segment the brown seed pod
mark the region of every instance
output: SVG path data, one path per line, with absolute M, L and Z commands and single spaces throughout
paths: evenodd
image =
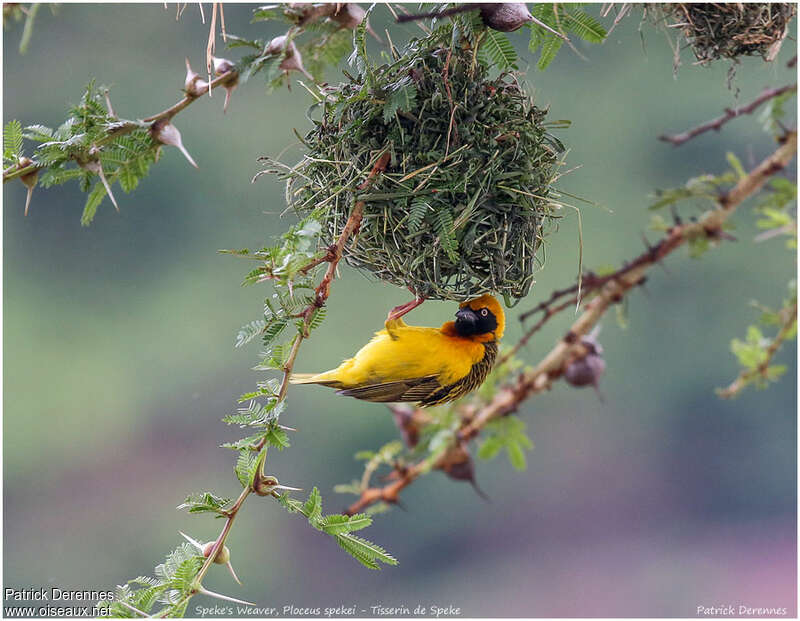
M 185 59 L 187 71 L 184 86 L 184 90 L 186 94 L 192 97 L 198 97 L 206 93 L 209 85 L 208 82 L 200 78 L 199 74 L 193 71 L 188 58 Z
M 271 495 L 275 497 L 279 496 L 278 490 L 301 491 L 301 488 L 292 487 L 283 485 L 280 484 L 276 477 L 269 475 L 257 475 L 253 483 L 253 490 L 257 495 L 264 496 Z
M 506 32 L 510 32 L 518 29 L 529 22 L 535 22 L 540 26 L 554 33 L 559 34 L 541 21 L 535 19 L 528 10 L 525 3 L 468 3 L 455 6 L 447 9 L 426 13 L 402 15 L 397 18 L 398 23 L 430 18 L 443 18 L 475 10 L 479 10 L 484 25 L 495 30 Z
M 314 22 L 331 15 L 337 10 L 338 3 L 288 3 L 288 9 L 285 14 L 292 17 L 296 22 L 298 26 L 302 26 L 312 22 Z
M 213 561 L 216 564 L 226 565 L 229 571 L 236 582 L 241 584 L 241 582 L 236 574 L 230 561 L 230 550 L 223 544 L 222 548 L 218 551 Z M 204 558 L 208 558 L 212 552 L 216 541 L 211 541 L 204 544 L 194 539 L 183 532 L 179 531 L 181 535 L 201 553 Z
M 463 444 L 459 444 L 448 452 L 439 466 L 449 477 L 455 480 L 468 481 L 479 496 L 488 501 L 489 497 L 478 487 L 475 476 L 474 463 L 467 449 Z
M 515 31 L 533 20 L 533 17 L 529 11 L 525 3 L 480 3 L 480 15 L 485 25 L 495 30 L 506 32 Z
M 367 12 L 359 5 L 354 3 L 343 3 L 337 11 L 329 16 L 332 20 L 349 29 L 355 29 L 363 20 Z
M 413 448 L 418 443 L 420 431 L 419 427 L 413 418 L 414 408 L 404 404 L 389 404 L 389 408 L 392 412 L 396 424 L 401 434 L 402 439 L 406 446 Z
M 288 41 L 287 35 L 282 35 L 272 39 L 265 49 L 265 53 L 270 54 L 276 54 L 283 53 L 284 57 L 279 67 L 286 72 L 295 71 L 299 71 L 307 78 L 313 81 L 313 77 L 307 72 L 302 63 L 302 57 L 294 41 Z
M 213 561 L 215 563 L 225 565 L 230 561 L 230 551 L 227 546 L 223 545 L 222 549 L 218 551 Z M 202 553 L 205 558 L 208 558 L 216 542 L 214 541 L 210 541 L 202 546 Z
M 571 385 L 577 387 L 593 386 L 597 388 L 600 377 L 604 374 L 606 367 L 606 363 L 602 356 L 603 352 L 602 346 L 592 337 L 584 337 L 581 342 L 586 349 L 587 353 L 583 357 L 574 359 L 567 363 L 564 373 L 565 380 Z
M 220 76 L 224 74 L 234 70 L 235 66 L 233 62 L 229 60 L 224 58 L 212 57 L 213 66 L 215 75 Z
M 605 362 L 602 357 L 594 354 L 589 354 L 585 357 L 574 361 L 568 365 L 564 373 L 566 381 L 573 386 L 578 387 L 584 387 L 590 385 L 596 386 L 605 369 Z
M 228 59 L 212 57 L 215 75 L 220 76 L 230 74 L 230 78 L 222 85 L 226 92 L 225 100 L 222 112 L 226 112 L 231 97 L 238 85 L 238 73 L 236 72 L 234 63 Z

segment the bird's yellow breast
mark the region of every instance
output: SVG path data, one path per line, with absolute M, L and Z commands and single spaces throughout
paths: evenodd
M 338 368 L 320 375 L 318 379 L 331 379 L 342 383 L 346 387 L 380 383 L 435 375 L 443 387 L 461 379 L 469 373 L 473 365 L 484 357 L 484 346 L 480 343 L 463 338 L 446 334 L 436 328 L 408 326 L 399 321 L 391 328 L 391 334 L 385 330 L 378 331 L 370 342 L 357 352 L 354 357 L 344 361 Z

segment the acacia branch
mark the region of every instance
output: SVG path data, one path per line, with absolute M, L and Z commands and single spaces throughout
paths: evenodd
M 671 143 L 676 147 L 690 140 L 696 136 L 711 130 L 719 131 L 723 125 L 734 118 L 744 114 L 751 114 L 762 104 L 769 100 L 791 91 L 796 91 L 797 87 L 797 83 L 777 88 L 766 89 L 754 100 L 750 104 L 732 109 L 728 107 L 723 115 L 679 134 L 671 135 L 666 134 L 659 136 L 659 140 Z
M 203 95 L 216 88 L 225 86 L 237 78 L 237 73 L 234 69 L 230 69 L 213 80 L 207 85 L 196 85 L 192 93 L 186 92 L 182 99 L 168 108 L 158 113 L 138 121 L 132 121 L 128 120 L 115 123 L 112 129 L 107 130 L 106 135 L 94 143 L 92 147 L 99 148 L 119 137 L 130 133 L 137 129 L 147 129 L 157 122 L 163 120 L 169 121 L 176 115 L 197 100 Z M 23 168 L 16 165 L 10 166 L 3 171 L 3 183 L 48 167 L 41 163 L 34 161 Z M 161 144 L 154 142 L 154 147 Z
M 462 422 L 452 444 L 432 465 L 423 460 L 409 466 L 396 466 L 389 477 L 394 480 L 382 486 L 368 487 L 362 491 L 359 499 L 348 508 L 347 513 L 354 514 L 377 502 L 396 503 L 401 490 L 431 469 L 442 469 L 465 444 L 479 435 L 489 422 L 516 411 L 522 402 L 534 395 L 549 389 L 556 380 L 562 376 L 569 362 L 586 356 L 587 350 L 582 340 L 598 322 L 612 305 L 619 303 L 630 290 L 642 283 L 649 269 L 677 249 L 693 239 L 726 239 L 723 225 L 743 201 L 762 188 L 769 178 L 787 166 L 795 156 L 797 147 L 797 132 L 792 130 L 783 137 L 779 147 L 733 187 L 730 191 L 719 197 L 716 208 L 707 211 L 697 222 L 676 223 L 659 242 L 631 261 L 621 270 L 602 278 L 603 283 L 583 305 L 583 312 L 566 333 L 533 369 L 523 373 L 499 389 L 492 400 L 477 409 L 470 405 L 459 406 Z M 427 416 L 422 409 L 405 414 L 408 425 L 413 427 Z M 572 287 L 557 293 L 556 299 L 572 292 Z M 568 308 L 572 304 L 562 304 L 561 308 Z
M 293 372 L 293 368 L 300 345 L 308 333 L 308 327 L 314 309 L 323 307 L 327 299 L 330 291 L 330 282 L 334 278 L 336 267 L 342 255 L 342 250 L 350 237 L 357 230 L 361 220 L 363 211 L 363 203 L 356 203 L 339 238 L 334 246 L 338 250 L 330 259 L 329 265 L 325 275 L 315 291 L 315 298 L 306 308 L 303 327 L 295 339 L 289 356 L 283 368 L 283 377 L 277 397 L 278 402 L 285 400 L 289 378 Z M 244 488 L 234 504 L 225 511 L 226 520 L 222 529 L 203 564 L 194 579 L 192 588 L 188 591 L 180 606 L 187 600 L 198 593 L 203 592 L 202 581 L 216 558 L 218 552 L 222 549 L 231 530 L 235 519 L 248 496 L 253 493 L 253 489 L 249 486 Z M 260 452 L 267 443 L 266 434 L 258 443 L 251 447 L 254 451 Z M 171 608 L 167 607 L 158 617 L 166 616 Z
M 363 215 L 364 202 L 356 201 L 338 239 L 328 250 L 325 258 L 329 264 L 324 276 L 316 288 L 314 298 L 306 307 L 302 313 L 303 325 L 295 339 L 287 360 L 283 367 L 283 376 L 277 396 L 277 401 L 281 402 L 285 399 L 289 381 L 300 346 L 303 340 L 308 337 L 310 323 L 313 317 L 314 311 L 324 306 L 330 294 L 330 285 L 336 274 L 336 270 L 347 242 L 357 234 Z M 237 516 L 247 497 L 255 491 L 249 486 L 244 488 L 234 504 L 224 512 L 226 522 L 194 580 L 192 588 L 188 591 L 180 605 L 196 594 L 205 592 L 201 582 L 224 545 Z M 357 189 L 367 189 L 376 176 L 386 168 L 391 155 L 387 149 L 378 158 L 367 178 Z M 250 448 L 259 453 L 267 443 L 267 435 Z M 167 607 L 159 616 L 165 616 L 171 608 Z M 263 464 L 255 477 L 262 476 Z
M 720 397 L 728 399 L 735 397 L 750 383 L 754 380 L 767 377 L 767 373 L 773 358 L 795 327 L 798 307 L 796 301 L 792 306 L 779 312 L 781 319 L 781 326 L 778 332 L 765 351 L 765 358 L 756 368 L 743 370 L 736 379 L 731 382 L 726 388 L 718 390 L 717 393 Z

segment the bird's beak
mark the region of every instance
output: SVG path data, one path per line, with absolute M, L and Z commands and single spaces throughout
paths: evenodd
M 475 326 L 479 320 L 478 315 L 469 307 L 463 307 L 456 312 L 456 325 L 463 326 Z

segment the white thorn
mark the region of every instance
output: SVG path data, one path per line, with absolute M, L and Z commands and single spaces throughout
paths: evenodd
M 181 531 L 178 531 L 187 541 L 196 547 L 202 552 L 203 548 L 203 545 L 186 534 Z
M 555 30 L 549 26 L 547 24 L 532 16 L 531 17 L 531 21 L 532 21 L 539 26 L 552 33 L 556 35 L 563 40 L 567 40 L 567 37 L 562 33 Z
M 198 588 L 199 592 L 212 597 L 218 598 L 224 600 L 242 604 L 255 607 L 256 604 L 224 595 L 208 590 L 202 586 Z
M 98 174 L 115 208 L 119 213 L 119 208 L 115 198 L 107 181 L 101 164 L 99 160 L 95 160 L 87 163 L 82 167 L 89 171 Z
M 118 603 L 139 614 L 146 618 L 150 618 L 150 615 L 142 611 L 128 603 L 122 600 L 117 600 Z
M 192 166 L 196 168 L 200 168 L 199 167 L 182 144 L 178 145 L 179 150 L 183 153 L 183 154 Z
M 104 174 L 102 167 L 100 164 L 99 169 L 99 175 L 102 182 L 105 187 L 106 191 L 110 198 L 117 212 L 120 212 L 118 205 Z
M 241 581 L 238 578 L 234 570 L 230 560 L 226 563 L 226 565 L 235 581 L 240 585 L 242 585 Z
M 223 109 L 223 113 L 226 113 L 227 109 L 230 99 L 232 93 L 235 88 L 236 87 L 229 87 L 225 88 L 226 93 L 225 98 Z
M 28 188 L 27 193 L 25 208 L 24 215 L 27 216 L 28 214 L 29 207 L 32 194 L 34 188 L 33 186 Z

